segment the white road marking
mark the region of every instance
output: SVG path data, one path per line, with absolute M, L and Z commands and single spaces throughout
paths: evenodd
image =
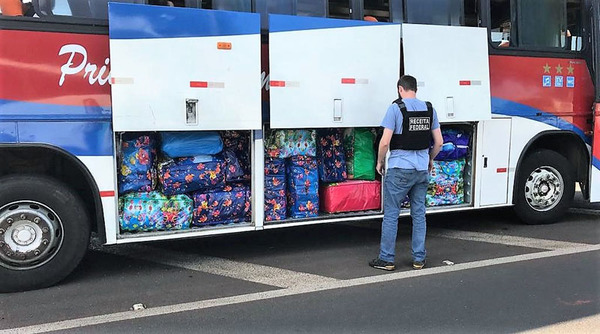
M 462 240 L 480 242 L 499 244 L 514 246 L 549 250 L 562 249 L 586 246 L 589 244 L 542 239 L 523 237 L 506 235 L 502 235 L 468 231 L 448 230 L 436 228 L 427 233 L 427 237 L 438 237 Z
M 234 261 L 216 257 L 203 256 L 170 251 L 165 249 L 160 249 L 148 246 L 136 245 L 130 245 L 126 247 L 122 246 L 109 248 L 101 248 L 100 251 L 113 254 L 150 262 L 223 276 L 283 288 L 289 288 L 306 282 L 321 283 L 336 281 L 338 279 L 307 273 L 294 271 L 268 266 L 243 262 Z M 160 256 L 148 256 L 151 254 L 160 254 Z
M 564 322 L 543 327 L 519 333 L 522 334 L 551 334 L 574 333 L 600 333 L 600 314 L 591 316 Z
M 340 280 L 328 282 L 312 283 L 294 286 L 289 288 L 249 294 L 163 306 L 139 311 L 120 312 L 61 321 L 4 330 L 0 330 L 0 334 L 17 333 L 40 333 L 54 331 L 59 331 L 76 328 L 80 328 L 116 322 L 164 315 L 243 303 L 297 295 L 329 290 L 354 287 L 363 285 L 393 281 L 416 277 L 433 275 L 519 262 L 594 251 L 600 250 L 600 244 L 567 249 L 561 249 L 499 258 L 425 269 L 414 271 L 409 271 L 345 280 Z

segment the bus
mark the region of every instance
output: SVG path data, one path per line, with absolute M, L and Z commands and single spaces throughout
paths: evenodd
M 92 232 L 106 245 L 199 237 L 342 221 L 375 220 L 383 216 L 381 179 L 374 174 L 374 150 L 381 121 L 389 104 L 397 97 L 396 80 L 405 73 L 418 78 L 419 98 L 432 102 L 442 126 L 446 159 L 437 160 L 428 192 L 428 213 L 512 206 L 524 224 L 557 222 L 571 205 L 577 185 L 586 201 L 600 202 L 600 93 L 599 88 L 600 4 L 594 0 L 183 0 L 160 1 L 152 0 L 34 0 L 13 4 L 5 0 L 1 4 L 0 33 L 4 46 L 0 52 L 0 230 L 0 292 L 18 291 L 53 286 L 71 273 L 85 255 Z M 409 215 L 408 201 L 400 216 Z

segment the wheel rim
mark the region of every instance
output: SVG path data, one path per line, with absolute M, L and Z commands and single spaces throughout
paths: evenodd
M 544 166 L 538 168 L 531 172 L 525 184 L 525 197 L 530 207 L 537 211 L 547 211 L 552 209 L 561 201 L 564 191 L 564 182 L 562 176 L 555 168 L 548 166 Z
M 34 201 L 18 201 L 6 205 L 0 208 L 0 266 L 15 270 L 29 270 L 43 265 L 52 259 L 58 252 L 62 245 L 64 237 L 62 220 L 49 207 Z

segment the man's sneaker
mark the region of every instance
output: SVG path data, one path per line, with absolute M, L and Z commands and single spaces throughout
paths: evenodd
M 414 261 L 413 264 L 413 269 L 418 270 L 422 269 L 425 265 L 426 261 L 424 260 L 422 261 Z
M 390 262 L 384 261 L 378 258 L 374 259 L 369 262 L 369 266 L 370 266 L 374 268 L 388 271 L 392 271 L 395 270 L 395 266 L 393 262 Z

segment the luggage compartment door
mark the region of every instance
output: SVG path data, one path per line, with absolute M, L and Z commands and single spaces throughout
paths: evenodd
M 479 190 L 479 205 L 482 206 L 506 204 L 508 200 L 508 184 L 511 129 L 511 119 L 493 119 L 479 123 L 482 128 L 480 145 L 477 149 L 477 178 L 476 178 Z
M 361 21 L 278 15 L 269 15 L 270 128 L 313 128 L 372 127 L 379 126 L 388 107 L 397 96 L 396 84 L 400 74 L 400 25 L 396 24 Z
M 418 84 L 418 97 L 422 100 L 426 100 L 432 102 L 440 121 L 475 121 L 491 119 L 491 107 L 487 32 L 485 28 L 402 24 L 402 37 L 405 73 L 416 77 Z
M 114 131 L 152 131 L 237 130 L 261 129 L 261 112 L 260 21 L 259 14 L 117 3 L 110 2 L 109 7 L 110 59 L 111 71 L 113 120 Z

